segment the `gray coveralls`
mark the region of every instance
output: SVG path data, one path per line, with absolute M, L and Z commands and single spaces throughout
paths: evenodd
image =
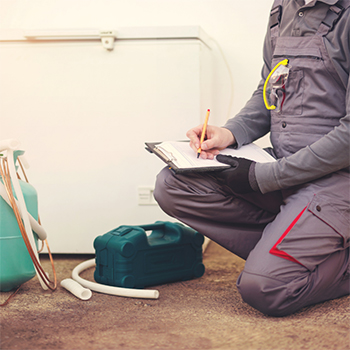
M 322 15 L 317 31 L 304 36 L 297 36 L 297 17 L 315 6 L 315 0 L 305 7 L 299 0 L 276 0 L 272 9 L 270 26 L 264 48 L 265 70 L 262 81 L 252 98 L 238 116 L 229 120 L 225 127 L 231 130 L 237 141 L 237 147 L 253 141 L 270 130 L 273 149 L 278 159 L 275 163 L 256 164 L 256 179 L 261 192 L 241 195 L 229 192 L 216 181 L 214 174 L 175 175 L 172 171 L 166 168 L 158 175 L 154 196 L 165 212 L 190 226 L 247 261 L 236 283 L 244 301 L 266 314 L 276 316 L 288 315 L 305 306 L 346 295 L 350 293 L 349 270 L 350 215 L 349 134 L 349 83 L 344 82 L 328 54 L 324 38 L 331 31 L 341 15 L 346 15 L 349 24 L 349 11 L 342 9 L 350 7 L 350 0 L 345 0 L 330 8 L 336 1 L 317 2 L 317 10 L 310 18 L 314 19 Z M 285 88 L 285 100 L 281 112 L 267 112 L 262 103 L 262 87 L 269 70 L 286 57 L 291 65 L 290 76 Z M 284 16 L 279 14 L 288 7 L 298 6 L 298 12 L 293 11 L 293 36 L 282 36 Z M 350 50 L 348 45 L 344 50 Z

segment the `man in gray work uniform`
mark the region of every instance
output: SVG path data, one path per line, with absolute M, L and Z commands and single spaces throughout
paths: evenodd
M 233 146 L 239 148 L 271 132 L 271 141 L 277 162 L 257 163 L 244 159 L 219 155 L 217 159 L 232 166 L 227 170 L 205 174 L 177 175 L 165 167 L 157 177 L 155 198 L 165 212 L 190 226 L 247 261 L 245 267 L 238 279 L 237 286 L 244 301 L 265 314 L 276 316 L 289 315 L 302 307 L 349 294 L 350 186 L 349 162 L 350 118 L 350 0 L 275 0 L 264 45 L 264 63 L 261 82 L 251 98 L 237 116 L 229 120 L 224 127 L 207 126 L 207 140 L 201 144 L 203 158 L 213 158 L 221 147 Z M 195 150 L 199 147 L 201 125 L 188 131 L 191 147 Z M 269 83 L 271 72 L 284 62 L 289 74 L 275 79 L 275 85 Z

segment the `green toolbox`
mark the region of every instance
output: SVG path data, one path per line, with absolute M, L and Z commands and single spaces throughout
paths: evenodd
M 137 226 L 121 226 L 95 239 L 94 246 L 96 253 L 96 265 L 94 276 L 96 282 L 107 285 L 130 288 L 140 288 L 178 281 L 182 281 L 200 277 L 204 274 L 205 268 L 202 262 L 202 245 L 204 241 L 204 236 L 192 229 L 179 223 L 158 221 L 153 224 Z

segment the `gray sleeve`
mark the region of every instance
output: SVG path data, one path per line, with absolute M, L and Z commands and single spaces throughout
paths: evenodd
M 350 61 L 349 22 L 344 15 L 343 20 L 338 22 L 334 30 L 327 37 L 325 42 L 328 51 L 332 51 L 333 62 L 340 77 L 347 89 L 346 96 L 346 114 L 340 121 L 340 125 L 314 143 L 285 158 L 280 159 L 272 163 L 256 164 L 255 171 L 256 181 L 262 193 L 268 192 L 293 186 L 311 181 L 341 169 L 348 168 L 350 164 L 350 91 L 349 68 Z M 272 57 L 270 42 L 270 33 L 268 29 L 264 44 L 264 65 L 262 71 L 262 79 L 257 89 L 246 105 L 235 118 L 230 119 L 224 126 L 232 132 L 237 141 L 237 147 L 253 141 L 270 131 L 270 113 L 264 106 L 262 94 L 263 84 L 271 68 L 269 64 Z M 342 41 L 344 51 L 336 51 L 332 43 L 335 38 Z
M 285 158 L 282 158 L 272 163 L 260 163 L 256 164 L 255 171 L 256 179 L 261 192 L 265 193 L 276 190 L 286 188 L 311 181 L 326 175 L 350 166 L 350 78 L 348 78 L 346 98 L 346 115 L 340 121 L 340 125 L 314 143 Z
M 325 43 L 329 51 L 333 51 L 331 56 L 335 58 L 334 65 L 347 89 L 346 96 L 346 114 L 340 121 L 340 125 L 314 143 L 285 158 L 280 159 L 272 163 L 257 163 L 255 169 L 256 181 L 262 193 L 268 192 L 293 186 L 311 181 L 336 171 L 349 167 L 350 163 L 350 91 L 349 68 L 350 61 L 349 38 L 349 23 L 345 15 L 343 20 L 338 23 L 335 30 L 331 32 Z M 227 121 L 224 127 L 230 130 L 235 137 L 238 148 L 243 145 L 254 141 L 270 131 L 270 112 L 265 108 L 263 100 L 263 84 L 271 68 L 269 64 L 272 58 L 270 39 L 270 31 L 267 30 L 264 45 L 264 65 L 262 71 L 262 78 L 257 89 L 245 106 L 235 117 Z M 341 40 L 345 51 L 336 52 L 332 45 L 334 38 Z
M 257 89 L 242 110 L 233 118 L 228 120 L 224 126 L 226 128 L 230 130 L 234 136 L 236 140 L 238 148 L 245 144 L 250 143 L 270 132 L 270 112 L 265 108 L 262 93 L 262 89 L 264 82 L 262 79 Z
M 256 90 L 243 108 L 235 117 L 228 120 L 224 126 L 226 128 L 230 130 L 236 139 L 238 148 L 245 144 L 250 143 L 267 134 L 270 130 L 270 113 L 266 108 L 263 101 L 263 89 L 264 83 L 271 69 L 268 62 L 271 62 L 272 56 L 270 41 L 270 32 L 268 28 L 265 38 L 263 50 L 264 64 L 261 73 L 261 80 Z
M 346 114 L 340 121 L 340 125 L 314 143 L 300 150 L 294 154 L 288 157 L 280 159 L 274 163 L 256 164 L 255 171 L 256 179 L 261 192 L 264 193 L 293 186 L 311 181 L 331 173 L 346 168 L 349 172 L 350 158 L 350 80 L 349 76 L 350 56 L 350 44 L 349 40 L 350 26 L 349 17 L 344 15 L 343 20 L 338 22 L 334 30 L 326 38 L 325 43 L 329 52 L 334 59 L 333 62 L 338 73 L 346 89 Z M 343 51 L 340 51 L 333 47 L 332 42 L 337 39 L 342 42 Z M 265 41 L 264 54 L 269 54 L 269 49 Z M 350 8 L 346 11 L 350 12 Z

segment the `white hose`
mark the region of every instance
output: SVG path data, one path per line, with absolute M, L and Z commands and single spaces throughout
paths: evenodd
M 120 296 L 127 297 L 139 298 L 152 299 L 158 299 L 159 295 L 159 290 L 144 290 L 128 288 L 124 288 L 105 285 L 94 282 L 88 281 L 80 277 L 79 274 L 83 271 L 91 267 L 95 266 L 95 259 L 91 259 L 81 263 L 74 268 L 72 272 L 72 278 L 84 287 L 92 290 L 98 292 L 107 294 Z
M 0 153 L 1 151 L 10 150 L 15 150 L 19 147 L 20 143 L 20 142 L 14 139 L 7 139 L 5 140 L 1 140 L 0 143 Z
M 0 152 L 5 150 L 10 152 L 11 153 L 15 150 L 17 150 L 20 144 L 20 142 L 14 139 L 8 139 L 4 140 L 0 140 Z M 41 240 L 45 240 L 47 237 L 47 235 L 45 231 L 41 225 L 32 217 L 30 213 L 26 213 L 29 217 L 30 225 L 31 225 L 33 229 Z M 7 203 L 7 204 L 11 206 L 4 184 L 0 182 L 0 195 Z M 20 160 L 25 163 L 24 165 L 27 169 L 29 166 L 25 159 L 22 154 L 22 156 L 17 157 L 22 159 Z M 16 199 L 16 203 L 19 208 L 19 204 L 17 200 Z M 23 220 L 22 212 L 20 209 L 20 213 Z M 17 179 L 17 175 L 15 178 Z M 11 176 L 12 178 L 12 173 Z
M 13 186 L 14 190 L 14 194 L 16 195 L 18 203 L 18 208 L 23 221 L 24 227 L 28 237 L 30 244 L 35 256 L 39 262 L 39 258 L 32 229 L 23 195 L 17 176 L 14 159 L 13 151 L 19 146 L 19 142 L 15 140 L 11 139 L 9 140 L 4 140 L 0 142 L 0 151 L 7 150 L 7 156 L 9 171 Z M 43 289 L 46 290 L 48 289 L 37 270 L 35 266 L 34 266 L 40 283 Z
M 63 287 L 69 291 L 78 298 L 82 300 L 87 300 L 91 298 L 92 294 L 91 290 L 87 289 L 82 286 L 77 282 L 71 278 L 67 278 L 67 279 L 62 280 L 60 284 Z
M 38 236 L 40 240 L 44 240 L 47 238 L 47 234 L 43 227 L 37 222 L 29 212 L 27 212 L 28 217 L 29 215 L 29 220 L 33 230 Z M 10 207 L 11 205 L 4 185 L 1 181 L 0 184 L 0 195 L 6 202 Z M 19 206 L 17 199 L 16 202 L 17 206 Z M 23 220 L 22 214 L 23 213 L 20 213 L 22 218 Z

